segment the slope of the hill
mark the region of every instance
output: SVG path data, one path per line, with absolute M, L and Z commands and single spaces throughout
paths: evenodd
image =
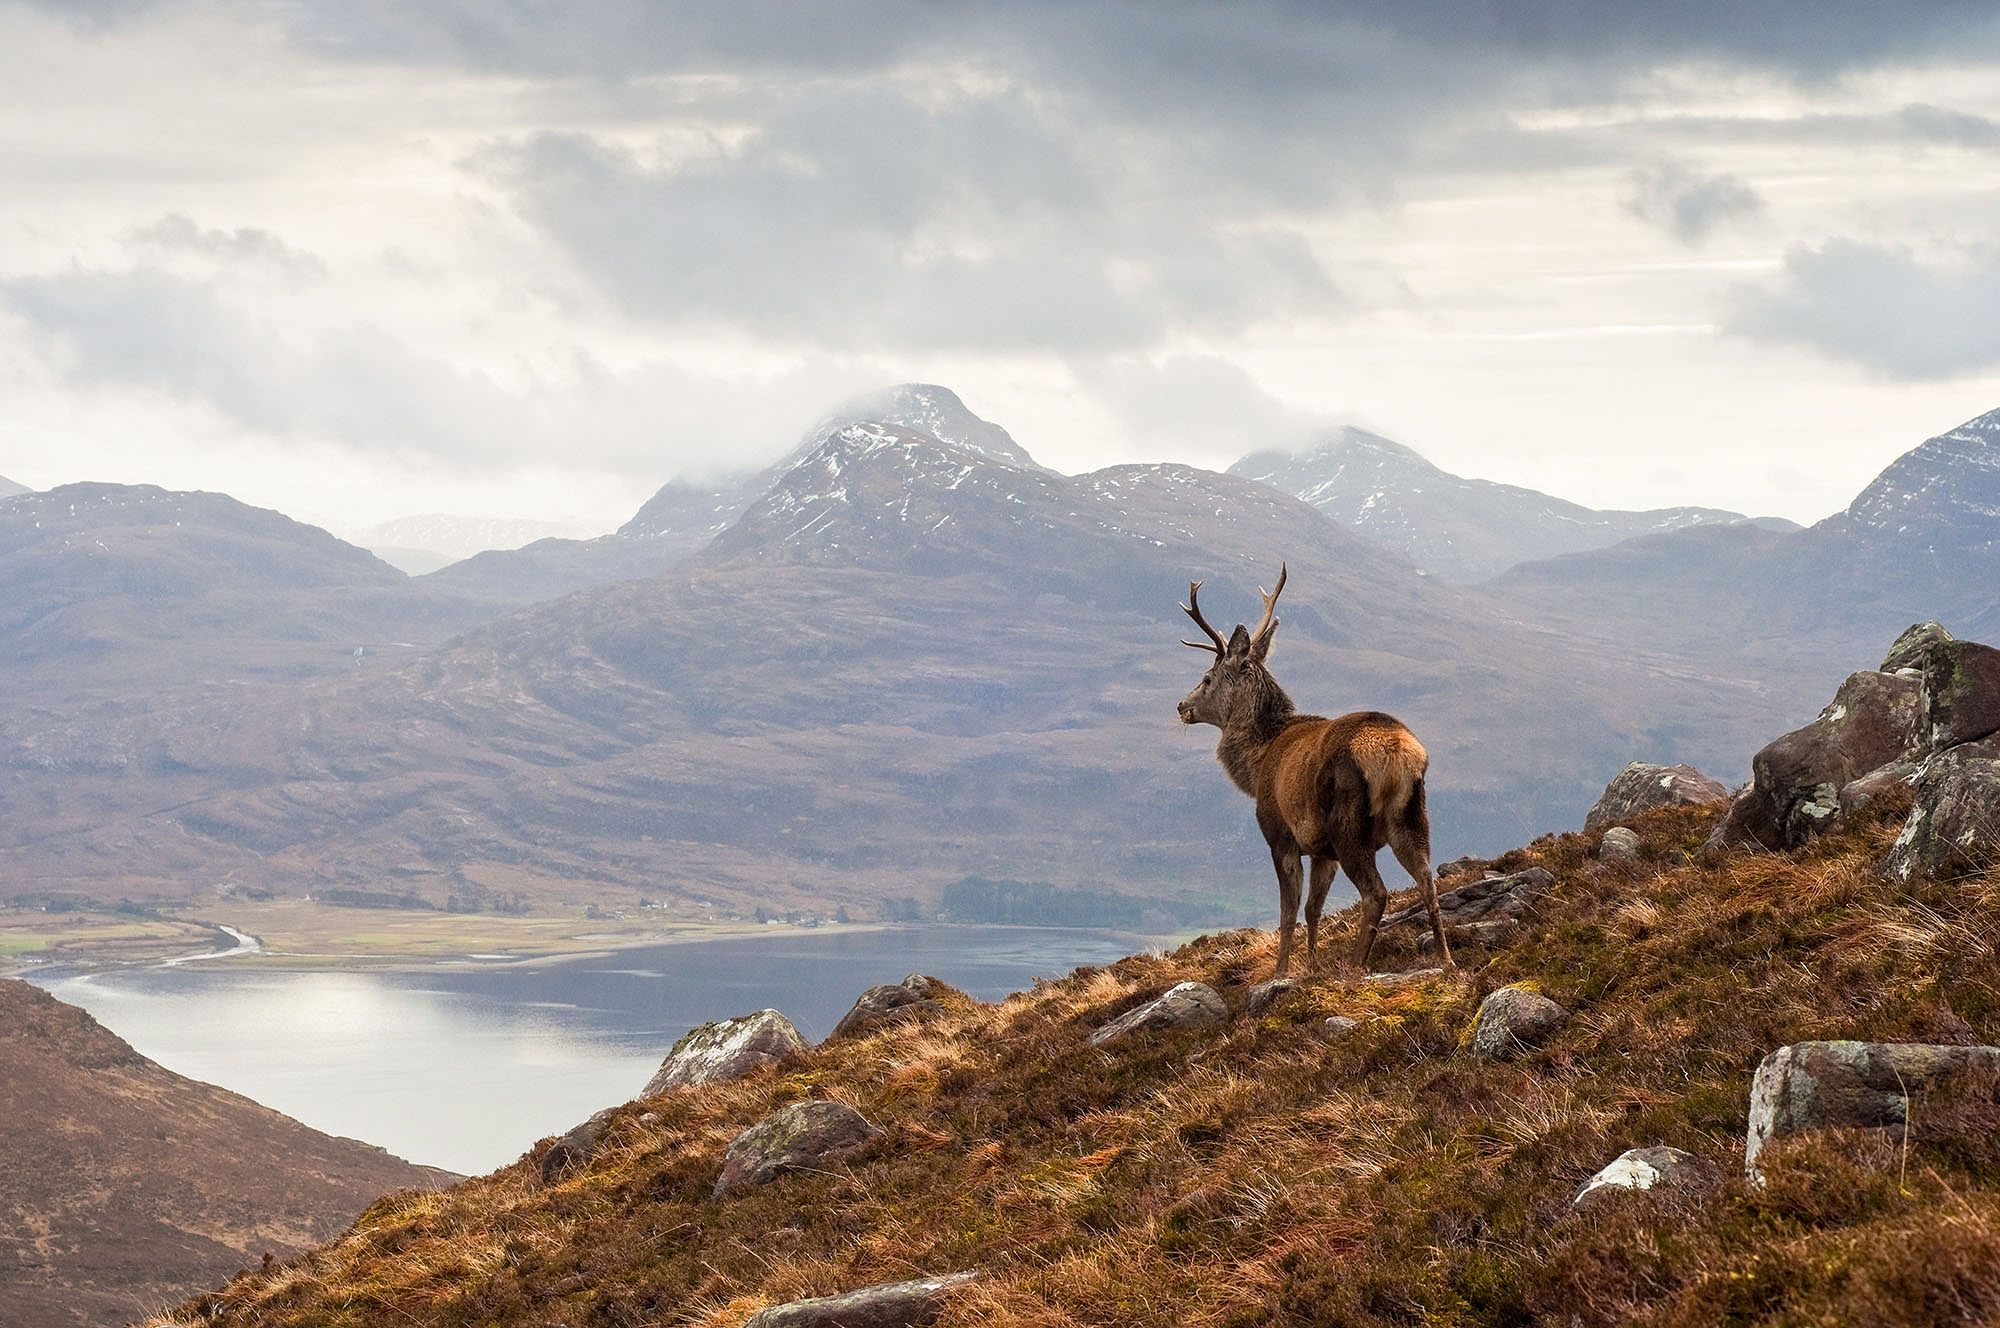
M 0 499 L 4 499 L 32 491 L 28 487 L 0 475 Z
M 1523 487 L 1464 477 L 1444 471 L 1408 447 L 1352 426 L 1331 431 L 1305 452 L 1262 451 L 1239 460 L 1228 472 L 1267 483 L 1303 499 L 1362 536 L 1401 553 L 1420 566 L 1458 582 L 1479 581 L 1519 563 L 1610 545 L 1645 534 L 1742 520 L 1741 514 L 1698 506 L 1632 511 L 1593 509 Z
M 337 1234 L 372 1201 L 391 1190 L 433 1186 L 451 1178 L 353 1140 L 327 1136 L 233 1093 L 171 1073 L 137 1053 L 85 1013 L 24 982 L 0 979 L 0 1321 L 13 1328 L 122 1324 L 272 1255 L 287 1255 Z
M 525 890 L 636 889 L 653 897 L 717 899 L 733 910 L 841 906 L 874 917 L 888 895 L 926 898 L 967 875 L 1035 882 L 1158 903 L 1172 916 L 1229 920 L 1262 916 L 1269 885 L 1250 814 L 1212 759 L 1214 731 L 1181 729 L 1173 708 L 1202 671 L 1176 604 L 1195 575 L 1218 622 L 1254 616 L 1257 585 L 1291 562 L 1274 667 L 1305 710 L 1392 709 L 1430 748 L 1439 846 L 1447 852 L 1518 841 L 1534 825 L 1579 818 L 1604 770 L 1643 755 L 1731 771 L 1796 700 L 1768 678 L 1713 681 L 1623 650 L 1588 648 L 1507 621 L 1270 487 L 1180 466 L 1123 466 L 1077 478 L 1001 463 L 905 427 L 876 422 L 834 430 L 689 565 L 659 577 L 582 592 L 499 621 L 408 665 L 311 688 L 247 690 L 188 709 L 165 706 L 121 726 L 30 735 L 0 749 L 17 778 L 0 783 L 0 841 L 47 887 L 143 897 L 240 880 L 289 893 L 394 879 L 437 902 L 469 881 Z
M 545 1183 L 541 1153 L 450 1192 L 377 1203 L 345 1237 L 283 1268 L 249 1274 L 156 1323 L 262 1328 L 400 1322 L 445 1326 L 680 1324 L 735 1328 L 760 1306 L 922 1276 L 977 1272 L 946 1304 L 940 1325 L 1525 1325 L 1926 1325 L 1992 1322 L 2000 1308 L 2000 1109 L 1985 1095 L 1926 1101 L 1903 1131 L 1809 1131 L 1761 1154 L 1762 1185 L 1744 1177 L 1748 1087 L 1765 1054 L 1802 1039 L 2000 1042 L 2000 878 L 1892 889 L 1877 872 L 1897 820 L 1857 821 L 1802 853 L 1694 860 L 1715 814 L 1687 808 L 1643 819 L 1637 861 L 1598 861 L 1595 834 L 1544 838 L 1500 865 L 1548 867 L 1556 884 L 1525 926 L 1499 945 L 1461 944 L 1461 974 L 1383 984 L 1343 971 L 1293 991 L 1260 1018 L 1242 1013 L 1247 986 L 1270 975 L 1271 937 L 1235 932 L 1046 984 L 992 1006 L 951 998 L 935 1017 L 824 1045 L 733 1083 L 669 1091 L 622 1107 L 585 1165 Z M 778 1107 L 810 1098 L 847 1102 L 884 1131 L 859 1154 L 718 1199 L 711 1195 L 729 1140 Z M 1467 1055 L 1467 1030 L 1483 994 L 1525 983 L 1569 1007 L 1569 1023 L 1545 1043 L 1498 1063 Z M 1175 982 L 1210 982 L 1230 1003 L 1228 1020 L 1094 1049 L 1090 1031 Z M 1691 1183 L 1571 1211 L 1585 1181 L 1627 1148 L 1683 1148 L 1699 1161 Z M 1377 959 L 1393 969 L 1423 962 L 1398 938 Z M 1358 1020 L 1351 1033 L 1327 1035 L 1330 1015 Z

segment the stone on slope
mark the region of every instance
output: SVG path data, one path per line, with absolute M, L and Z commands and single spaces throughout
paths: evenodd
M 1915 805 L 1885 861 L 1884 872 L 1893 880 L 1943 878 L 1978 872 L 2000 863 L 2000 735 L 1982 741 L 1958 746 L 1931 757 L 1914 780 Z
M 1937 1089 L 1958 1076 L 1984 1075 L 1986 1090 L 2000 1085 L 2000 1047 L 1842 1041 L 1809 1041 L 1782 1047 L 1768 1055 L 1758 1067 L 1751 1086 L 1745 1156 L 1746 1172 L 1758 1176 L 1757 1157 L 1772 1140 L 1803 1130 L 1846 1127 L 1903 1127 L 1910 1119 L 1910 1094 Z
M 1623 1195 L 1675 1187 L 1700 1176 L 1705 1169 L 1696 1155 L 1666 1145 L 1628 1150 L 1593 1176 L 1572 1201 L 1572 1208 L 1589 1210 Z
M 617 1108 L 605 1108 L 562 1135 L 543 1157 L 541 1176 L 544 1183 L 552 1183 L 573 1170 L 586 1164 L 595 1154 L 604 1140 Z
M 746 1320 L 742 1328 L 917 1328 L 936 1319 L 950 1291 L 977 1278 L 973 1272 L 960 1273 L 868 1287 L 840 1295 L 793 1302 L 761 1310 Z
M 1619 825 L 1606 830 L 1601 839 L 1597 854 L 1601 861 L 1637 861 L 1641 855 L 1641 842 L 1636 832 L 1625 826 Z
M 1859 777 L 1901 760 L 1919 740 L 1923 684 L 1911 674 L 1868 671 L 1851 674 L 1816 720 L 1767 744 L 1752 760 L 1753 782 L 1735 801 L 1709 841 L 1713 847 L 1753 844 L 1776 850 L 1797 848 L 1831 827 L 1839 811 L 1841 790 Z
M 825 1167 L 846 1158 L 883 1133 L 847 1104 L 833 1101 L 807 1101 L 785 1106 L 739 1134 L 726 1149 L 723 1169 L 714 1186 L 713 1195 L 718 1200 L 733 1190 L 765 1184 L 792 1170 Z
M 1908 669 L 1922 672 L 1926 658 L 1933 646 L 1955 640 L 1939 622 L 1927 621 L 1913 625 L 1898 636 L 1880 666 L 1882 672 L 1896 672 Z
M 1246 994 L 1245 1013 L 1252 1018 L 1260 1017 L 1286 996 L 1303 985 L 1299 978 L 1275 978 L 1253 985 Z
M 1917 763 L 1909 761 L 1897 761 L 1853 780 L 1840 789 L 1837 800 L 1839 817 L 1843 819 L 1856 815 L 1885 794 L 1911 785 L 1920 768 Z
M 1344 1036 L 1359 1027 L 1359 1021 L 1349 1016 L 1333 1015 L 1323 1020 L 1320 1026 L 1320 1035 L 1330 1041 Z
M 949 989 L 941 981 L 922 974 L 913 973 L 898 983 L 867 988 L 832 1030 L 829 1039 L 862 1034 L 895 1023 L 932 1016 L 944 1010 L 936 996 Z
M 1509 986 L 1493 991 L 1481 1004 L 1476 1014 L 1469 1045 L 1470 1055 L 1480 1060 L 1503 1060 L 1545 1041 L 1567 1022 L 1570 1013 L 1555 1001 L 1521 987 Z
M 1586 817 L 1583 829 L 1589 832 L 1624 823 L 1657 809 L 1685 805 L 1710 805 L 1728 802 L 1732 791 L 1688 764 L 1668 766 L 1634 762 L 1612 779 Z
M 1531 867 L 1508 875 L 1492 875 L 1440 893 L 1438 900 L 1441 918 L 1447 927 L 1466 927 L 1479 922 L 1518 921 L 1555 884 L 1555 877 L 1543 867 Z M 1427 907 L 1421 902 L 1388 913 L 1381 919 L 1381 927 L 1407 926 L 1429 928 Z
M 747 1015 L 707 1023 L 694 1028 L 677 1041 L 642 1091 L 641 1097 L 651 1097 L 675 1087 L 716 1083 L 738 1078 L 807 1049 L 808 1044 L 788 1018 L 776 1010 L 767 1008 Z
M 1936 644 L 1924 657 L 1925 738 L 1934 753 L 2000 733 L 2000 649 L 1970 641 L 1953 641 Z
M 1136 1033 L 1195 1027 L 1222 1022 L 1227 1016 L 1226 1004 L 1215 990 L 1204 983 L 1189 981 L 1177 984 L 1152 1000 L 1130 1010 L 1095 1030 L 1090 1039 L 1092 1046 L 1109 1046 Z
M 1418 984 L 1443 975 L 1445 971 L 1442 967 L 1426 967 L 1417 969 L 1369 974 L 1363 979 L 1365 983 L 1379 987 L 1394 988 Z

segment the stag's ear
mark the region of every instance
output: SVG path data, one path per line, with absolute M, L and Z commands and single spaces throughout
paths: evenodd
M 1251 640 L 1248 630 L 1244 625 L 1238 623 L 1227 644 L 1227 656 L 1235 658 L 1246 658 L 1250 652 Z
M 1279 623 L 1279 619 L 1273 618 L 1269 629 L 1260 637 L 1254 638 L 1250 656 L 1261 664 L 1268 656 L 1271 647 L 1275 639 L 1275 631 Z

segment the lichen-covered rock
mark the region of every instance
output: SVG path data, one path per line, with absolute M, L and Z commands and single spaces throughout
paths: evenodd
M 1910 673 L 1857 672 L 1842 683 L 1833 700 L 1813 722 L 1770 743 L 1752 758 L 1753 783 L 1735 800 L 1709 842 L 1714 848 L 1752 844 L 1775 850 L 1797 848 L 1833 826 L 1840 809 L 1840 791 L 1858 778 L 1903 759 L 1920 738 L 1923 683 Z
M 1176 985 L 1152 1000 L 1132 1009 L 1094 1031 L 1090 1039 L 1092 1046 L 1107 1046 L 1138 1033 L 1193 1027 L 1222 1022 L 1227 1016 L 1227 1005 L 1216 991 L 1204 983 L 1188 981 Z
M 1981 871 L 2000 863 L 2000 735 L 1979 742 L 1960 745 L 1930 758 L 1913 781 L 1915 805 L 1884 863 L 1884 873 L 1894 880 L 1945 878 Z
M 1622 825 L 1612 827 L 1604 832 L 1599 845 L 1597 854 L 1600 860 L 1609 862 L 1638 860 L 1641 855 L 1641 841 L 1636 832 Z
M 1499 988 L 1484 999 L 1476 1013 L 1468 1049 L 1473 1058 L 1484 1060 L 1503 1060 L 1545 1041 L 1567 1022 L 1569 1013 L 1563 1006 L 1546 997 L 1518 986 Z
M 1925 711 L 1924 736 L 1931 752 L 1938 752 L 2000 733 L 2000 650 L 1976 642 L 1954 641 L 1935 644 L 1924 656 L 1923 684 Z
M 951 1290 L 975 1279 L 976 1273 L 962 1272 L 947 1275 L 868 1287 L 840 1295 L 793 1302 L 761 1310 L 745 1321 L 744 1328 L 918 1328 L 935 1320 Z
M 649 1098 L 675 1087 L 715 1083 L 735 1079 L 807 1049 L 808 1044 L 788 1018 L 776 1010 L 767 1008 L 748 1015 L 703 1024 L 693 1029 L 676 1042 L 640 1095 Z
M 1905 760 L 1895 762 L 1864 775 L 1842 787 L 1838 795 L 1839 818 L 1844 819 L 1855 816 L 1887 793 L 1910 787 L 1920 768 L 1917 763 Z
M 1275 978 L 1253 985 L 1246 994 L 1245 1011 L 1248 1016 L 1254 1018 L 1260 1017 L 1282 999 L 1302 985 L 1301 980 L 1294 978 Z
M 1447 927 L 1465 927 L 1482 922 L 1520 919 L 1553 887 L 1556 878 L 1543 867 L 1530 867 L 1512 874 L 1488 876 L 1440 893 L 1438 901 L 1441 919 Z M 1429 928 L 1427 907 L 1420 902 L 1385 914 L 1380 925 L 1384 928 L 1404 926 Z
M 1671 806 L 1720 804 L 1730 800 L 1731 789 L 1685 763 L 1671 766 L 1634 762 L 1613 778 L 1587 815 L 1583 826 L 1587 833 L 1629 821 L 1651 811 Z
M 823 1168 L 847 1157 L 883 1133 L 847 1104 L 833 1101 L 807 1101 L 785 1106 L 735 1137 L 726 1151 L 723 1169 L 714 1187 L 713 1196 L 719 1200 L 732 1190 L 768 1183 L 786 1172 L 805 1167 Z
M 936 997 L 949 989 L 937 979 L 914 973 L 898 983 L 880 985 L 868 988 L 836 1025 L 828 1040 L 861 1034 L 895 1023 L 929 1017 L 941 1012 L 944 1007 Z
M 1679 1186 L 1701 1176 L 1706 1169 L 1695 1155 L 1668 1145 L 1628 1150 L 1593 1176 L 1572 1201 L 1572 1208 L 1587 1210 L 1625 1195 Z
M 1923 671 L 1928 654 L 1934 646 L 1953 641 L 1952 635 L 1938 622 L 1930 621 L 1913 625 L 1898 636 L 1880 666 L 1882 672 L 1897 672 L 1905 670 Z
M 604 1140 L 617 1108 L 608 1108 L 598 1112 L 563 1135 L 542 1158 L 541 1176 L 544 1183 L 552 1183 L 572 1171 L 588 1163 Z
M 1746 1172 L 1756 1178 L 1759 1153 L 1774 1139 L 1803 1130 L 1845 1127 L 1902 1127 L 1910 1118 L 1910 1095 L 1933 1090 L 1955 1075 L 1985 1075 L 1985 1085 L 2000 1085 L 2000 1047 L 1842 1041 L 1810 1041 L 1782 1047 L 1768 1055 L 1758 1067 L 1751 1086 L 1745 1156 Z
M 1417 984 L 1443 975 L 1445 971 L 1442 967 L 1426 967 L 1417 969 L 1395 972 L 1388 972 L 1368 974 L 1363 981 L 1373 986 L 1393 988 Z

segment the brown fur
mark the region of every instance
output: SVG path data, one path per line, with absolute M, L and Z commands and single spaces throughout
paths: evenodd
M 1254 637 L 1240 624 L 1226 644 L 1199 616 L 1196 583 L 1186 609 L 1215 641 L 1216 662 L 1179 708 L 1185 723 L 1212 723 L 1223 729 L 1217 755 L 1235 784 L 1255 800 L 1257 821 L 1270 849 L 1280 892 L 1280 939 L 1276 966 L 1279 976 L 1287 971 L 1303 884 L 1303 857 L 1312 858 L 1311 890 L 1305 901 L 1309 971 L 1317 971 L 1318 924 L 1335 867 L 1343 867 L 1362 898 L 1361 920 L 1355 960 L 1365 970 L 1388 893 L 1374 865 L 1377 852 L 1387 845 L 1423 892 L 1440 956 L 1452 962 L 1438 909 L 1431 865 L 1425 782 L 1429 757 L 1409 728 L 1387 714 L 1367 710 L 1330 719 L 1299 714 L 1264 664 L 1276 623 L 1271 611 L 1278 593 L 1267 595 L 1265 620 Z

